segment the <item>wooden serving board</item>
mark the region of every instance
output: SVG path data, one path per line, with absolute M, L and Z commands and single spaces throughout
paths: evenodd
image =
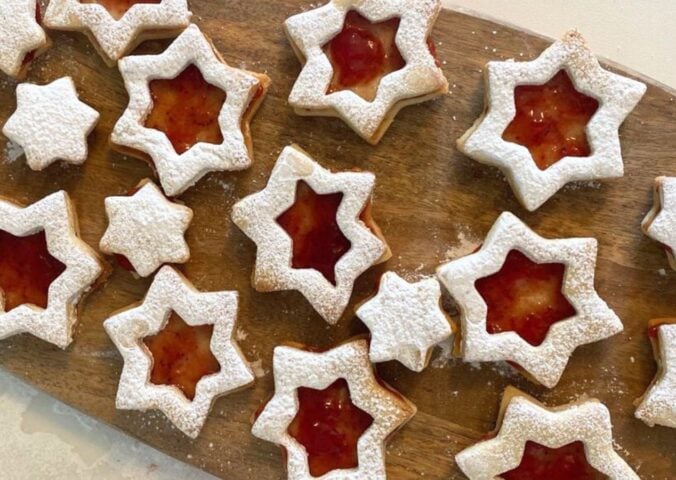
M 621 129 L 627 176 L 620 180 L 567 187 L 534 214 L 521 209 L 500 172 L 470 160 L 455 150 L 455 141 L 483 110 L 482 68 L 489 59 L 532 59 L 549 41 L 493 22 L 450 11 L 443 11 L 433 34 L 452 90 L 447 97 L 403 110 L 379 146 L 368 146 L 339 120 L 297 117 L 285 102 L 300 66 L 284 36 L 281 24 L 286 17 L 309 7 L 308 1 L 288 0 L 190 0 L 195 20 L 231 64 L 269 73 L 274 83 L 253 124 L 256 161 L 245 173 L 213 173 L 181 197 L 196 213 L 187 236 L 193 257 L 182 269 L 199 289 L 240 291 L 239 336 L 245 354 L 264 374 L 252 388 L 218 400 L 199 439 L 191 441 L 170 426 L 161 414 L 119 411 L 113 406 L 122 361 L 101 326 L 109 314 L 142 298 L 149 284 L 116 267 L 106 286 L 93 293 L 83 306 L 74 344 L 65 352 L 26 335 L 0 341 L 0 365 L 55 397 L 167 453 L 227 479 L 285 479 L 281 450 L 250 435 L 250 415 L 272 391 L 271 358 L 273 347 L 288 340 L 327 348 L 367 329 L 352 314 L 354 305 L 374 293 L 379 275 L 392 269 L 410 278 L 431 274 L 439 263 L 476 247 L 502 210 L 512 211 L 545 237 L 592 236 L 600 240 L 597 289 L 624 321 L 625 331 L 613 338 L 577 349 L 559 385 L 552 390 L 536 386 L 504 368 L 435 359 L 435 366 L 418 375 L 393 362 L 377 366 L 382 377 L 418 405 L 419 414 L 395 436 L 387 451 L 391 479 L 462 479 L 453 455 L 493 428 L 501 395 L 506 385 L 513 384 L 553 406 L 586 395 L 599 398 L 611 409 L 619 452 L 645 480 L 675 478 L 676 431 L 661 427 L 650 428 L 633 418 L 633 401 L 644 392 L 656 370 L 646 333 L 648 319 L 676 315 L 676 272 L 669 271 L 663 251 L 640 233 L 639 224 L 652 202 L 651 184 L 657 175 L 676 175 L 676 93 L 649 80 L 648 93 Z M 230 209 L 236 200 L 263 187 L 280 149 L 295 141 L 331 170 L 366 169 L 378 175 L 374 213 L 394 253 L 393 259 L 360 277 L 348 312 L 337 327 L 328 327 L 297 292 L 258 294 L 249 285 L 256 247 L 230 222 Z M 58 189 L 66 189 L 76 201 L 83 238 L 95 248 L 106 226 L 103 198 L 124 192 L 152 173 L 143 162 L 114 153 L 108 148 L 108 136 L 128 100 L 119 72 L 106 66 L 81 34 L 50 32 L 54 47 L 33 65 L 28 81 L 43 84 L 65 75 L 73 76 L 83 100 L 101 112 L 101 120 L 90 139 L 91 155 L 84 167 L 54 165 L 40 173 L 31 171 L 22 160 L 0 162 L 0 194 L 28 204 Z M 0 82 L 0 121 L 4 122 L 15 109 L 15 83 Z M 168 42 L 150 42 L 140 48 L 145 53 L 161 51 Z

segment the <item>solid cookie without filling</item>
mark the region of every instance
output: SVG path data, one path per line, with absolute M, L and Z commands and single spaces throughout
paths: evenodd
M 379 229 L 371 217 L 370 207 L 376 176 L 367 172 L 344 172 L 334 173 L 322 167 L 296 146 L 284 148 L 277 161 L 265 189 L 241 200 L 233 206 L 232 220 L 257 246 L 256 262 L 253 277 L 253 286 L 259 291 L 299 290 L 328 323 L 335 324 L 341 317 L 350 299 L 355 280 L 370 267 L 388 259 L 391 255 Z
M 636 480 L 640 478 L 615 451 L 610 414 L 607 408 L 595 398 L 549 409 L 513 387 L 508 387 L 504 393 L 496 429 L 489 439 L 480 442 L 460 452 L 455 458 L 457 464 L 470 480 L 492 480 L 498 478 L 506 480 Z
M 0 5 L 0 59 L 0 71 L 11 77 L 18 79 L 24 78 L 32 61 L 49 48 L 50 42 L 41 26 L 40 9 L 39 3 L 35 0 L 1 0 Z
M 299 115 L 340 117 L 357 133 L 370 143 L 377 145 L 400 109 L 448 93 L 448 83 L 435 57 L 435 48 L 429 37 L 441 7 L 440 0 L 396 0 L 383 3 L 375 0 L 332 0 L 324 6 L 291 17 L 285 21 L 285 31 L 296 54 L 304 65 L 289 97 L 289 103 Z
M 47 27 L 57 30 L 78 31 L 86 34 L 103 59 L 109 66 L 113 66 L 124 56 L 145 40 L 175 37 L 189 25 L 191 16 L 187 0 L 51 0 L 46 10 L 44 22 Z
M 506 176 L 520 202 L 529 210 L 536 210 L 567 183 L 620 177 L 625 174 L 618 131 L 619 127 L 647 90 L 643 83 L 604 70 L 579 33 L 573 31 L 544 51 L 537 59 L 527 62 L 504 61 L 488 63 L 485 72 L 486 93 L 484 113 L 458 141 L 458 149 L 476 161 L 500 168 Z
M 574 350 L 579 346 L 607 338 L 623 330 L 623 325 L 618 317 L 598 295 L 594 287 L 594 276 L 597 252 L 597 240 L 588 238 L 545 239 L 537 235 L 511 213 L 505 212 L 498 219 L 488 234 L 482 247 L 475 253 L 442 265 L 437 269 L 438 277 L 460 308 L 461 328 L 461 350 L 464 361 L 507 361 L 532 379 L 550 388 L 557 384 Z
M 256 415 L 251 432 L 257 437 L 279 445 L 284 448 L 289 480 L 310 480 L 318 477 L 351 480 L 365 479 L 382 480 L 386 479 L 385 464 L 385 442 L 416 413 L 415 406 L 398 393 L 378 379 L 368 356 L 368 341 L 357 338 L 329 351 L 319 352 L 285 346 L 275 347 L 273 359 L 273 371 L 275 383 L 275 393 Z
M 58 191 L 27 207 L 22 207 L 4 199 L 0 201 L 0 297 L 2 307 L 0 311 L 0 339 L 26 332 L 64 349 L 72 342 L 73 329 L 78 319 L 78 304 L 104 272 L 103 264 L 94 251 L 79 238 L 76 215 L 68 195 L 63 191 Z
M 189 437 L 196 438 L 202 429 L 212 405 L 216 398 L 247 386 L 254 381 L 254 376 L 233 338 L 238 306 L 238 292 L 198 292 L 187 279 L 170 266 L 164 266 L 156 275 L 142 303 L 115 314 L 104 322 L 104 328 L 118 349 L 124 361 L 116 399 L 117 409 L 149 410 L 156 409 L 162 411 L 173 424 Z
M 268 76 L 249 72 L 228 66 L 197 26 L 191 25 L 160 55 L 143 55 L 126 57 L 118 63 L 130 98 L 128 106 L 114 128 L 110 139 L 114 148 L 147 161 L 155 168 L 163 189 L 168 196 L 177 196 L 193 185 L 209 172 L 242 170 L 250 166 L 253 156 L 249 124 L 264 97 L 270 82 Z
M 646 235 L 662 244 L 666 252 L 671 267 L 676 271 L 676 177 L 658 177 L 655 182 L 654 206 L 644 219 L 642 225 L 642 229 Z

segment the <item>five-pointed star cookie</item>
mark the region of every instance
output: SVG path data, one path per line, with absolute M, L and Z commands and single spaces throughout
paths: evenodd
M 622 331 L 623 326 L 619 318 L 598 295 L 594 286 L 594 276 L 597 252 L 597 241 L 591 238 L 545 239 L 537 235 L 511 213 L 505 212 L 498 219 L 487 236 L 485 242 L 478 252 L 442 265 L 437 269 L 438 277 L 457 303 L 461 311 L 462 351 L 464 361 L 513 361 L 540 382 L 551 389 L 557 384 L 573 352 L 578 346 L 598 341 Z M 572 315 L 552 324 L 541 343 L 536 345 L 528 341 L 515 331 L 502 331 L 498 333 L 489 333 L 487 325 L 488 308 L 485 300 L 477 289 L 477 282 L 498 273 L 514 250 L 537 264 L 565 264 L 560 291 L 574 310 Z M 516 304 L 517 311 L 527 311 L 543 301 L 544 290 L 536 290 L 540 287 L 535 283 L 535 291 L 524 291 L 525 286 L 516 286 L 527 298 L 517 298 L 513 301 L 523 300 L 523 304 Z
M 416 407 L 402 396 L 378 382 L 368 356 L 368 341 L 358 338 L 321 354 L 285 346 L 275 347 L 273 359 L 273 371 L 275 383 L 274 395 L 265 406 L 254 422 L 252 433 L 257 437 L 281 446 L 286 450 L 288 476 L 289 480 L 312 480 L 307 451 L 288 431 L 290 425 L 299 412 L 298 389 L 302 387 L 318 390 L 323 390 L 342 378 L 347 382 L 352 403 L 358 408 L 372 417 L 373 422 L 360 438 L 357 444 L 358 467 L 350 469 L 334 470 L 321 478 L 339 478 L 345 480 L 369 479 L 374 480 L 385 480 L 385 442 L 398 429 L 414 416 Z
M 527 62 L 504 61 L 500 62 L 489 62 L 485 70 L 486 80 L 485 113 L 458 141 L 458 148 L 464 153 L 477 161 L 502 169 L 520 202 L 529 210 L 536 210 L 568 182 L 586 180 L 614 178 L 623 176 L 624 169 L 618 130 L 625 118 L 633 109 L 646 91 L 645 84 L 604 70 L 579 33 L 573 31 L 544 51 L 537 59 Z M 549 81 L 558 73 L 564 70 L 570 77 L 576 90 L 598 101 L 598 108 L 586 126 L 586 134 L 591 152 L 588 156 L 566 156 L 544 170 L 536 164 L 529 149 L 522 145 L 503 139 L 503 134 L 516 115 L 515 90 L 520 85 L 542 85 Z
M 387 272 L 382 277 L 377 295 L 359 307 L 356 313 L 371 331 L 370 359 L 374 363 L 397 360 L 410 369 L 419 372 L 427 366 L 433 347 L 453 335 L 450 321 L 440 305 L 441 289 L 437 280 L 433 278 L 424 279 L 415 283 L 409 283 L 393 272 Z
M 62 272 L 49 284 L 46 305 L 44 309 L 33 304 L 23 303 L 8 311 L 5 310 L 9 298 L 0 288 L 0 339 L 26 332 L 62 348 L 66 348 L 72 341 L 73 328 L 78 319 L 77 306 L 85 293 L 89 291 L 104 271 L 102 262 L 91 248 L 79 238 L 74 208 L 66 192 L 60 190 L 27 207 L 21 207 L 6 200 L 0 200 L 0 231 L 16 237 L 29 237 L 44 231 L 47 251 L 54 259 L 62 264 L 61 268 Z M 44 273 L 32 270 L 21 272 L 22 268 L 29 268 L 39 263 L 35 258 L 31 258 L 24 252 L 21 258 L 22 263 L 13 272 L 9 272 L 14 284 L 20 281 L 32 282 L 32 276 Z M 19 255 L 15 245 L 9 253 Z M 31 255 L 43 255 L 38 252 L 30 252 Z
M 37 20 L 39 16 L 39 3 L 34 0 L 1 0 L 0 5 L 0 70 L 10 76 L 17 78 L 23 77 L 31 61 L 49 47 L 49 41 L 44 31 Z
M 254 381 L 254 376 L 233 338 L 233 334 L 238 306 L 238 292 L 223 291 L 202 293 L 196 290 L 188 280 L 171 267 L 165 266 L 156 275 L 142 303 L 114 315 L 104 322 L 105 329 L 123 357 L 124 363 L 117 394 L 116 405 L 118 409 L 135 409 L 140 410 L 159 409 L 184 433 L 194 439 L 198 436 L 205 422 L 212 405 L 216 398 L 247 386 Z M 143 346 L 142 340 L 159 332 L 163 329 L 173 311 L 190 326 L 213 325 L 210 349 L 221 368 L 217 373 L 201 378 L 197 384 L 194 399 L 190 402 L 177 386 L 169 385 L 155 385 L 150 382 L 153 359 L 148 349 Z
M 676 271 L 676 177 L 657 177 L 655 184 L 654 206 L 643 221 L 642 226 L 644 233 L 651 238 L 661 243 L 665 248 L 671 267 Z
M 70 77 L 63 77 L 49 84 L 42 86 L 26 83 L 20 84 L 17 88 L 17 109 L 8 120 L 2 130 L 5 136 L 22 147 L 25 153 L 27 162 L 31 169 L 39 171 L 59 160 L 78 165 L 86 161 L 88 153 L 87 137 L 94 128 L 99 118 L 98 112 L 79 100 L 75 85 Z
M 109 197 L 104 200 L 109 221 L 109 225 L 100 242 L 101 251 L 108 254 L 119 254 L 127 258 L 138 274 L 143 277 L 150 275 L 162 265 L 166 263 L 184 263 L 190 258 L 190 250 L 183 236 L 193 217 L 193 211 L 186 206 L 169 201 L 154 183 L 146 179 L 132 196 Z
M 480 442 L 460 452 L 455 458 L 458 465 L 470 480 L 492 480 L 520 466 L 528 442 L 533 442 L 551 449 L 555 449 L 578 442 L 584 443 L 584 454 L 589 465 L 612 480 L 639 480 L 638 476 L 614 449 L 610 414 L 606 406 L 594 399 L 587 400 L 553 408 L 548 408 L 513 387 L 509 387 L 504 394 L 497 434 L 492 438 Z

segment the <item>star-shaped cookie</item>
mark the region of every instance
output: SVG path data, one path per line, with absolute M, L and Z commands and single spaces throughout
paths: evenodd
M 34 0 L 1 0 L 0 5 L 0 70 L 11 77 L 22 78 L 25 74 L 32 60 L 45 51 L 49 46 L 49 41 L 39 22 L 39 3 Z
M 492 438 L 480 442 L 460 452 L 455 458 L 457 464 L 470 480 L 492 480 L 519 467 L 528 443 L 534 443 L 550 449 L 556 449 L 579 442 L 584 443 L 584 454 L 589 465 L 612 480 L 639 480 L 638 476 L 624 460 L 618 455 L 613 446 L 612 425 L 609 409 L 597 400 L 591 399 L 553 408 L 548 408 L 513 387 L 509 387 L 504 394 L 498 425 L 497 434 Z M 565 461 L 569 464 L 574 460 L 569 458 Z
M 203 293 L 196 290 L 188 280 L 171 267 L 165 266 L 156 275 L 142 303 L 114 315 L 104 322 L 104 328 L 118 349 L 124 361 L 116 399 L 116 408 L 142 410 L 158 409 L 162 411 L 176 427 L 190 437 L 195 438 L 199 435 L 212 405 L 216 398 L 247 386 L 254 381 L 254 376 L 233 338 L 233 334 L 238 306 L 238 293 L 228 291 Z M 153 357 L 142 341 L 146 337 L 155 335 L 164 328 L 172 312 L 176 313 L 190 326 L 213 325 L 210 348 L 220 367 L 218 373 L 202 377 L 197 384 L 194 398 L 191 402 L 175 385 L 156 385 L 151 383 L 150 376 L 153 366 Z
M 505 174 L 520 202 L 529 210 L 536 210 L 568 182 L 622 177 L 624 169 L 618 130 L 625 118 L 633 109 L 646 91 L 645 84 L 603 69 L 579 32 L 571 31 L 544 51 L 537 59 L 527 62 L 504 61 L 500 62 L 489 62 L 485 70 L 486 89 L 484 114 L 458 141 L 458 149 L 476 161 L 500 168 Z M 596 100 L 598 104 L 596 111 L 588 122 L 585 129 L 590 151 L 588 155 L 574 156 L 571 152 L 544 170 L 537 165 L 532 154 L 526 146 L 502 138 L 516 114 L 515 88 L 525 85 L 544 85 L 562 71 L 568 75 L 577 91 Z
M 448 83 L 437 63 L 429 43 L 429 37 L 441 7 L 440 0 L 393 0 L 386 2 L 375 0 L 332 0 L 320 7 L 291 17 L 285 21 L 286 33 L 294 50 L 304 66 L 290 94 L 289 103 L 299 115 L 334 116 L 342 118 L 353 130 L 370 143 L 377 144 L 391 124 L 399 110 L 408 105 L 417 104 L 448 92 Z M 331 62 L 323 48 L 345 28 L 346 18 L 352 12 L 356 12 L 371 23 L 381 23 L 395 18 L 399 19 L 393 47 L 402 60 L 402 66 L 381 78 L 373 100 L 368 100 L 349 89 L 329 92 L 335 72 Z M 381 40 L 361 28 L 346 33 L 352 36 L 346 41 L 347 45 L 362 37 L 366 43 L 360 49 L 355 61 L 364 63 L 363 57 L 369 58 L 388 46 L 375 47 Z M 347 61 L 354 69 L 355 62 Z M 364 76 L 355 71 L 355 77 Z M 349 57 L 350 52 L 343 52 Z
M 537 235 L 511 213 L 505 212 L 498 219 L 488 234 L 484 243 L 478 252 L 442 265 L 437 271 L 440 280 L 458 304 L 461 312 L 462 352 L 464 361 L 514 361 L 537 381 L 551 389 L 557 384 L 573 352 L 578 346 L 602 340 L 623 330 L 623 326 L 619 318 L 598 295 L 594 286 L 594 276 L 597 252 L 597 240 L 589 238 L 545 239 Z M 537 344 L 528 341 L 514 329 L 489 334 L 487 323 L 489 311 L 486 300 L 477 290 L 477 283 L 500 272 L 514 251 L 526 263 L 538 265 L 564 265 L 558 294 L 563 295 L 563 300 L 571 311 L 563 318 L 552 323 L 545 332 L 546 336 Z M 523 293 L 523 298 L 514 298 L 516 311 L 522 314 L 534 308 L 540 309 L 544 301 L 550 301 L 549 297 L 541 298 L 547 291 L 541 282 L 534 284 L 534 291 L 524 291 L 525 285 L 517 280 L 514 291 Z M 539 277 L 533 277 L 536 282 L 542 281 Z
M 116 124 L 110 140 L 124 152 L 151 159 L 165 193 L 169 196 L 178 196 L 210 171 L 234 171 L 248 168 L 252 161 L 252 151 L 249 123 L 264 96 L 269 83 L 269 77 L 230 67 L 226 64 L 197 26 L 191 25 L 160 55 L 144 55 L 127 57 L 118 63 L 130 98 L 128 106 Z M 157 129 L 146 127 L 145 122 L 154 105 L 149 83 L 157 79 L 174 79 L 190 65 L 194 65 L 208 83 L 225 92 L 226 96 L 216 120 L 222 137 L 221 143 L 211 143 L 199 141 L 181 154 L 177 152 L 167 134 Z
M 28 165 L 33 170 L 40 171 L 58 160 L 77 165 L 84 163 L 88 155 L 87 138 L 99 120 L 99 113 L 79 99 L 73 80 L 69 77 L 64 77 L 43 86 L 26 83 L 20 84 L 17 88 L 17 109 L 8 120 L 2 130 L 5 136 L 22 147 L 25 153 Z
M 661 243 L 665 248 L 671 267 L 676 271 L 676 177 L 658 177 L 655 182 L 654 206 L 645 218 L 642 224 L 642 228 L 645 234 L 651 238 Z
M 397 360 L 413 371 L 421 372 L 427 366 L 432 350 L 436 345 L 452 336 L 453 332 L 450 320 L 441 307 L 441 289 L 438 281 L 433 278 L 424 279 L 414 283 L 409 283 L 394 272 L 387 272 L 382 276 L 378 294 L 358 308 L 356 314 L 371 331 L 370 358 L 373 363 Z
M 105 199 L 105 206 L 109 224 L 100 242 L 101 251 L 108 254 L 119 254 L 127 258 L 138 274 L 143 277 L 147 277 L 165 263 L 185 263 L 190 257 L 189 248 L 184 238 L 184 234 L 192 220 L 193 212 L 190 208 L 167 199 L 156 185 L 148 180 L 142 181 L 136 192 L 129 196 L 109 197 Z
M 35 265 L 42 265 L 45 260 L 43 252 L 28 250 L 19 252 L 17 242 L 23 237 L 29 238 L 43 232 L 47 252 L 53 259 L 50 269 L 55 277 L 49 284 L 44 308 L 31 303 L 23 302 L 6 311 L 12 296 L 0 288 L 0 339 L 26 332 L 64 349 L 71 343 L 74 326 L 78 319 L 77 305 L 104 272 L 103 264 L 94 251 L 79 238 L 74 208 L 66 192 L 60 190 L 27 207 L 22 207 L 6 200 L 0 200 L 0 231 L 3 235 L 3 244 L 7 234 L 19 239 L 12 241 L 5 254 L 18 256 L 20 264 L 8 272 L 2 272 L 3 283 L 9 278 L 15 288 L 20 281 L 32 281 L 34 275 L 45 274 Z M 30 283 L 24 290 L 34 287 Z M 40 242 L 32 241 L 33 247 Z M 41 283 L 44 279 L 33 280 Z
M 415 406 L 395 391 L 380 384 L 376 377 L 368 356 L 368 341 L 358 338 L 326 352 L 316 353 L 285 346 L 275 347 L 273 359 L 273 371 L 275 383 L 274 395 L 257 417 L 252 428 L 253 435 L 264 440 L 278 444 L 286 450 L 288 476 L 289 480 L 312 480 L 307 450 L 288 432 L 290 425 L 299 412 L 298 389 L 303 387 L 322 391 L 341 378 L 347 382 L 352 403 L 358 408 L 373 418 L 372 423 L 359 439 L 357 445 L 358 466 L 354 468 L 334 470 L 321 477 L 349 480 L 367 479 L 385 480 L 385 443 L 391 435 L 413 417 L 416 411 Z

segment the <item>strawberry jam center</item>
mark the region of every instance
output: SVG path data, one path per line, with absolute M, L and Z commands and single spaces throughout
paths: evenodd
M 133 5 L 140 4 L 159 4 L 163 0 L 80 0 L 80 3 L 87 4 L 95 3 L 104 7 L 114 19 L 118 20 L 122 18 Z
M 51 255 L 48 250 L 44 231 L 24 237 L 18 237 L 0 230 L 0 288 L 4 296 L 4 303 L 5 311 L 9 311 L 23 304 L 30 304 L 42 308 L 46 308 L 48 304 L 48 294 L 49 288 L 53 281 L 65 271 L 65 265 Z
M 150 382 L 156 385 L 172 385 L 178 387 L 189 400 L 194 399 L 198 382 L 204 377 L 219 372 L 221 367 L 211 351 L 210 344 L 214 325 L 188 326 L 176 313 L 172 312 L 167 324 L 160 332 L 155 335 L 144 338 L 143 342 L 150 352 L 153 360 L 153 364 Z
M 608 478 L 596 470 L 588 463 L 584 449 L 584 444 L 579 441 L 565 445 L 559 448 L 552 449 L 531 441 L 527 441 L 520 465 L 516 468 L 499 476 L 505 480 L 602 480 Z
M 217 144 L 222 143 L 223 139 L 219 122 L 219 116 L 226 98 L 226 93 L 219 88 L 207 82 L 196 65 L 190 65 L 174 79 L 158 79 L 150 81 L 149 88 L 153 103 L 153 107 L 146 119 L 144 126 L 162 131 L 167 136 L 176 152 L 181 155 L 197 143 L 202 142 Z
M 302 387 L 297 390 L 299 409 L 297 414 L 288 428 L 288 434 L 305 447 L 308 457 L 310 473 L 313 477 L 319 477 L 331 471 L 339 469 L 350 469 L 358 467 L 358 454 L 357 445 L 360 438 L 373 422 L 373 418 L 352 403 L 348 384 L 344 379 L 339 379 L 324 390 L 318 390 Z
M 287 233 L 291 237 L 293 245 L 292 267 L 298 269 L 311 268 L 317 270 L 329 281 L 335 285 L 335 266 L 340 259 L 351 247 L 350 241 L 345 237 L 336 220 L 337 211 L 342 201 L 343 193 L 317 194 L 305 181 L 298 181 L 296 188 L 295 203 L 277 218 L 277 222 Z
M 513 250 L 508 255 L 500 271 L 490 276 L 478 280 L 475 285 L 477 290 L 488 306 L 486 326 L 490 334 L 508 331 L 514 331 L 530 344 L 536 346 L 544 341 L 551 326 L 555 323 L 573 316 L 577 313 L 562 292 L 565 264 L 537 264 L 517 250 Z
M 565 157 L 587 157 L 592 153 L 587 139 L 586 127 L 600 105 L 597 100 L 577 91 L 566 71 L 562 70 L 544 85 L 523 85 L 516 87 L 514 92 L 516 109 L 516 115 L 503 134 L 503 140 L 527 147 L 540 170 L 545 170 Z

